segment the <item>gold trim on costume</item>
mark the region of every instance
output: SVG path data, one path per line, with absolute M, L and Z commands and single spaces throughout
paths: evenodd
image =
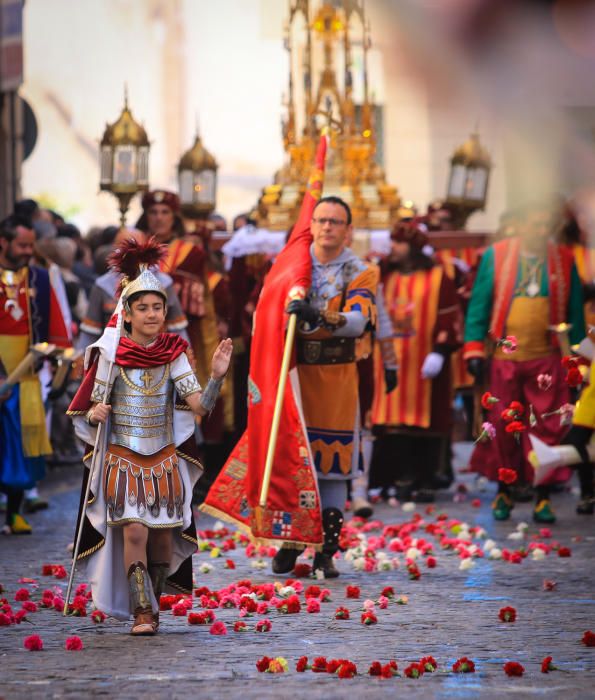
M 78 554 L 77 561 L 89 556 L 95 552 L 102 547 L 105 543 L 105 538 L 103 538 L 98 544 L 84 552 Z
M 121 366 L 119 366 L 119 372 L 120 376 L 127 386 L 130 388 L 138 391 L 145 396 L 150 396 L 155 394 L 158 389 L 162 388 L 169 378 L 170 374 L 170 366 L 168 363 L 165 367 L 163 376 L 159 382 L 152 387 L 147 389 L 134 383 L 127 375 L 125 369 Z
M 204 467 L 200 462 L 200 461 L 186 454 L 180 450 L 176 448 L 176 454 L 181 458 L 193 464 L 199 468 L 204 471 Z
M 162 523 L 153 524 L 145 519 L 141 518 L 127 518 L 123 519 L 120 519 L 116 521 L 108 521 L 107 524 L 110 527 L 118 527 L 116 526 L 137 522 L 141 523 L 145 525 L 150 529 L 170 529 L 184 526 L 183 525 L 183 521 L 179 521 L 174 523 Z

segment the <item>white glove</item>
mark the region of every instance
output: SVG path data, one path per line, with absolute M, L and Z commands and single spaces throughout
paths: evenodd
M 430 352 L 424 360 L 421 372 L 422 379 L 432 379 L 438 376 L 442 369 L 444 364 L 444 357 L 442 354 L 434 352 Z

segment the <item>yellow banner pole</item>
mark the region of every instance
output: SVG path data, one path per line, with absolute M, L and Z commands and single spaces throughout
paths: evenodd
M 295 314 L 291 314 L 288 323 L 278 387 L 274 411 L 265 464 L 265 468 L 260 492 L 259 507 L 263 510 L 266 505 L 272 472 L 273 462 L 277 441 L 286 383 L 287 379 L 296 330 L 297 318 Z

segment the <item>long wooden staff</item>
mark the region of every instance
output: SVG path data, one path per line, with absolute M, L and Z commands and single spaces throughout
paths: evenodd
M 273 462 L 277 441 L 286 383 L 287 379 L 296 330 L 297 318 L 295 314 L 291 314 L 288 323 L 278 387 L 274 411 L 265 464 L 265 468 L 261 488 L 259 502 L 259 508 L 264 509 L 266 505 L 272 472 Z
M 74 576 L 81 540 L 83 527 L 91 485 L 96 464 L 97 455 L 104 423 L 99 423 L 97 430 L 91 465 L 89 469 L 89 474 L 84 497 L 81 508 L 81 514 L 76 538 L 70 575 L 67 590 L 63 615 L 67 615 Z M 108 394 L 113 367 L 115 360 L 115 350 L 114 352 L 114 359 L 110 360 L 108 368 L 106 386 L 102 401 L 103 406 L 107 404 Z M 117 349 L 121 332 L 122 320 L 122 310 L 120 310 L 116 327 L 116 341 L 115 346 Z

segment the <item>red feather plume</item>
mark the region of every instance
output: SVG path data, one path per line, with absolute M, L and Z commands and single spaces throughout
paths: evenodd
M 145 242 L 139 243 L 135 239 L 131 238 L 124 241 L 108 256 L 107 261 L 108 265 L 125 276 L 131 281 L 138 276 L 140 264 L 144 264 L 150 267 L 155 266 L 167 255 L 167 246 L 163 244 L 159 244 L 153 235 Z

